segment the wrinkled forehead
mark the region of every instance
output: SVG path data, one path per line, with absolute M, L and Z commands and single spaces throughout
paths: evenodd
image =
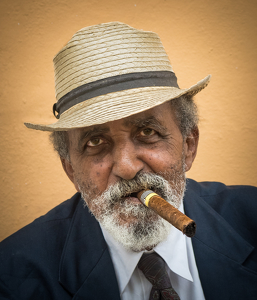
M 170 132 L 174 130 L 180 134 L 180 133 L 173 110 L 170 103 L 165 103 L 156 107 L 134 115 L 114 121 L 109 122 L 102 124 L 86 127 L 69 130 L 69 136 L 77 145 L 86 138 L 98 135 L 107 134 L 111 135 L 119 130 L 123 130 L 132 131 L 142 128 L 148 127 L 148 126 L 157 131 L 164 134 L 167 132 Z

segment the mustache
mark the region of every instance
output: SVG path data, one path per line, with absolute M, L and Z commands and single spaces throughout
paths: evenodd
M 138 173 L 134 178 L 130 180 L 126 180 L 122 179 L 118 182 L 108 188 L 100 197 L 109 198 L 110 204 L 114 204 L 121 201 L 124 197 L 137 197 L 137 193 L 143 190 L 148 189 L 152 190 L 166 200 L 167 194 L 168 194 L 167 187 L 169 184 L 169 182 L 161 176 L 156 174 L 148 173 Z

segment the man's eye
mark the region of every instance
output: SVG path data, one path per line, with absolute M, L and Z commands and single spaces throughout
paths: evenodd
M 142 136 L 151 136 L 155 134 L 156 132 L 156 131 L 150 128 L 146 128 L 144 129 L 140 132 L 141 137 Z
M 87 146 L 92 147 L 98 146 L 102 144 L 103 142 L 103 140 L 99 138 L 94 138 L 92 139 L 87 142 Z

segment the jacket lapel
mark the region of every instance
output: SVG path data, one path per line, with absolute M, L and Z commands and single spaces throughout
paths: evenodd
M 63 251 L 59 271 L 59 281 L 63 286 L 73 297 L 72 299 L 82 300 L 83 299 L 120 299 L 118 286 L 111 258 L 105 241 L 98 223 L 95 219 L 88 211 L 87 207 L 84 207 L 83 201 L 81 200 L 78 205 L 72 219 L 70 228 Z
M 205 297 L 209 300 L 215 299 L 254 299 L 257 293 L 250 288 L 256 286 L 257 275 L 242 265 L 253 251 L 253 246 L 244 240 L 226 221 L 223 217 L 219 214 L 203 199 L 199 195 L 197 183 L 189 182 L 184 201 L 185 213 L 196 222 L 197 226 L 196 234 L 192 239 L 196 262 Z M 120 299 L 118 286 L 111 258 L 105 241 L 98 223 L 95 219 L 84 206 L 81 200 L 77 207 L 72 219 L 69 232 L 64 247 L 60 264 L 59 275 L 59 281 L 75 300 L 90 299 L 109 299 L 116 300 Z
M 246 297 L 249 292 L 245 286 L 245 293 L 242 293 L 243 287 L 237 288 L 237 282 L 239 287 L 243 282 L 247 282 L 252 287 L 256 285 L 257 276 L 242 266 L 242 264 L 255 248 L 247 242 L 228 224 L 224 218 L 220 215 L 203 199 L 199 196 L 195 188 L 197 183 L 190 185 L 191 181 L 187 187 L 187 191 L 184 199 L 185 213 L 196 222 L 197 226 L 195 235 L 192 239 L 193 247 L 197 266 L 200 278 L 206 299 L 242 299 L 251 299 Z

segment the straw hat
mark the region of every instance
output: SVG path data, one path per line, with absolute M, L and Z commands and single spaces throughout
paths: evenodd
M 66 45 L 54 58 L 56 98 L 58 102 L 54 104 L 53 110 L 58 122 L 48 125 L 25 123 L 28 128 L 46 131 L 60 131 L 100 124 L 119 119 L 141 112 L 183 95 L 194 95 L 207 86 L 210 79 L 210 75 L 187 89 L 180 89 L 177 84 L 177 80 L 165 51 L 158 35 L 152 32 L 138 30 L 119 22 L 112 22 L 88 27 L 79 30 Z

